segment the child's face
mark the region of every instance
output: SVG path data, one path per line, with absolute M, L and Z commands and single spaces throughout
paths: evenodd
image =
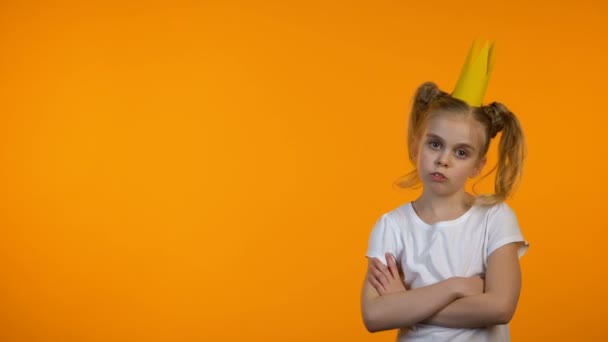
M 480 157 L 480 151 L 486 138 L 482 125 L 467 115 L 447 113 L 436 115 L 429 120 L 426 128 L 418 140 L 416 158 L 418 172 L 426 191 L 428 190 L 438 195 L 449 195 L 463 190 L 468 178 L 477 176 L 485 164 L 485 157 Z

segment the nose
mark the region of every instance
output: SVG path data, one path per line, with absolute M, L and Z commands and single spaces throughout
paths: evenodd
M 436 161 L 436 163 L 438 166 L 447 167 L 448 165 L 448 158 L 446 153 L 441 153 L 438 157 Z

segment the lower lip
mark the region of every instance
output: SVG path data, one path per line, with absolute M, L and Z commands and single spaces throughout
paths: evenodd
M 443 182 L 447 180 L 447 178 L 441 175 L 431 175 L 431 179 L 434 181 L 441 182 Z

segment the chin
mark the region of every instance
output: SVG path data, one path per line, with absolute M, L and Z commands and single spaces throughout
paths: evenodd
M 443 185 L 445 184 L 439 184 L 434 183 L 430 184 L 425 184 L 425 190 L 426 188 L 429 192 L 434 194 L 438 196 L 449 196 L 454 194 L 458 191 L 454 191 L 452 188 L 448 188 Z

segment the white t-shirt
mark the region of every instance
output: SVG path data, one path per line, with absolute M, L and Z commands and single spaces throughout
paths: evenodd
M 412 288 L 423 287 L 456 276 L 466 277 L 485 273 L 489 255 L 499 247 L 512 242 L 524 242 L 519 251 L 519 257 L 523 256 L 528 248 L 528 243 L 523 237 L 516 217 L 512 209 L 504 202 L 490 207 L 474 206 L 458 218 L 453 220 L 440 222 L 430 225 L 421 220 L 413 208 L 410 201 L 382 215 L 375 224 L 371 233 L 366 256 L 378 258 L 386 264 L 385 253 L 389 252 L 401 263 L 407 284 Z M 397 341 L 509 341 L 509 325 L 498 325 L 486 328 L 472 329 L 457 329 L 423 324 L 419 324 L 408 330 L 400 329 Z

